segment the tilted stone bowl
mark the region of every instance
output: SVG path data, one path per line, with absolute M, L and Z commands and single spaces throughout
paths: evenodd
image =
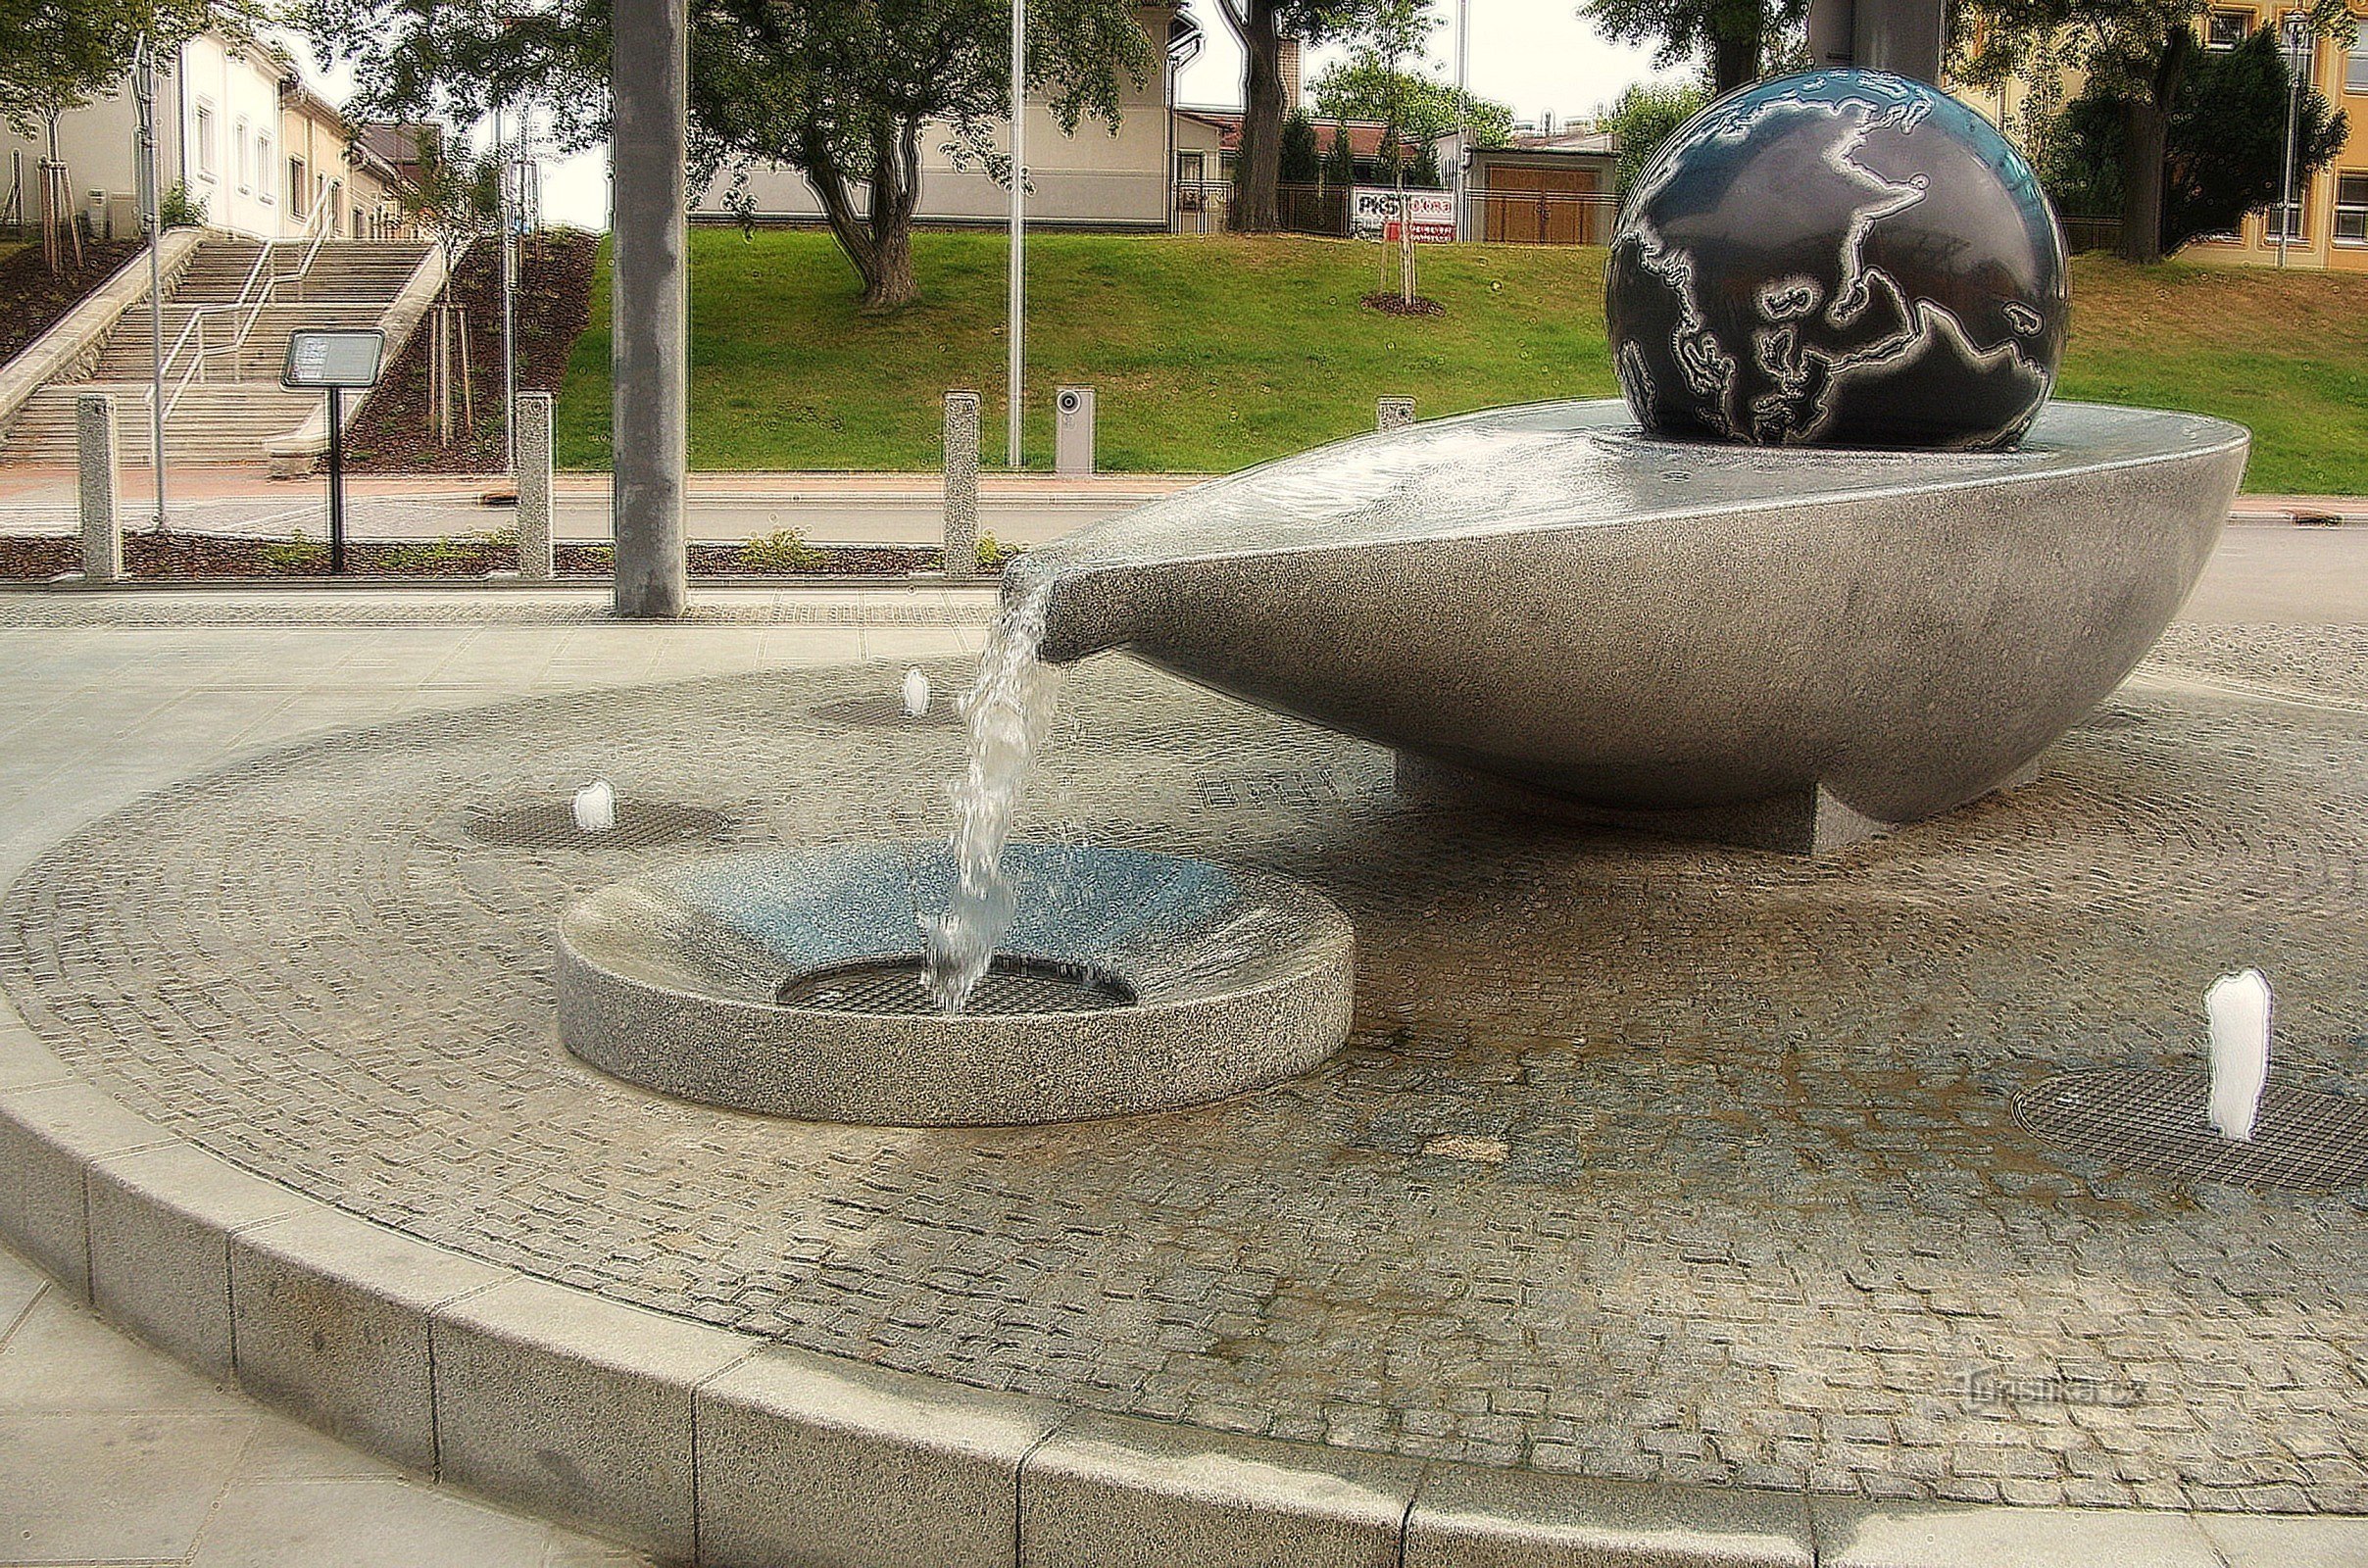
M 1000 951 L 1099 999 L 1092 1010 L 938 1013 L 913 991 L 882 1010 L 848 1010 L 840 977 L 918 956 L 920 914 L 943 910 L 954 871 L 945 846 L 886 844 L 727 855 L 598 890 L 567 909 L 558 935 L 557 996 L 560 1039 L 578 1057 L 619 1077 L 686 1100 L 800 1118 L 892 1125 L 1011 1124 L 1084 1119 L 1198 1103 L 1291 1077 L 1323 1060 L 1346 1037 L 1354 995 L 1351 923 L 1326 898 L 1284 878 L 1156 854 L 1098 846 L 1008 845 L 1004 861 L 1018 886 L 1016 922 Z
M 2210 554 L 2242 474 L 2248 437 L 2241 427 L 2199 416 L 2055 402 L 2041 413 L 2021 447 L 1989 454 L 1754 448 L 1646 436 L 1619 400 L 1499 409 L 1343 441 L 1212 482 L 1085 529 L 1023 559 L 1005 591 L 1011 598 L 1051 577 L 1045 656 L 1060 662 L 1117 647 L 1192 679 L 1399 750 L 1403 774 L 1462 780 L 1497 798 L 1540 807 L 1605 809 L 1669 829 L 1813 850 L 1941 811 L 2007 783 L 2124 679 L 2175 614 Z

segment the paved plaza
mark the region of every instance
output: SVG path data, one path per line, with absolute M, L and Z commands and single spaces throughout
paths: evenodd
M 569 896 L 701 850 L 938 835 L 960 731 L 900 718 L 890 694 L 908 662 L 958 686 L 990 601 L 984 593 L 709 594 L 686 624 L 622 626 L 568 593 L 15 595 L 4 601 L 0 982 L 39 1041 L 119 1102 L 248 1172 L 464 1255 L 785 1347 L 1099 1412 L 1421 1461 L 1855 1498 L 2287 1515 L 2368 1515 L 2368 1195 L 2180 1183 L 2047 1144 L 2014 1122 L 2013 1095 L 2059 1071 L 2197 1066 L 2204 985 L 2253 962 L 2279 987 L 2280 1086 L 2368 1097 L 2367 905 L 2368 532 L 2240 528 L 2154 657 L 2018 791 L 1817 861 L 1575 830 L 1401 803 L 1383 754 L 1106 657 L 1071 671 L 1022 834 L 1172 850 L 1299 876 L 1338 900 L 1358 927 L 1358 1017 L 1339 1058 L 1278 1091 L 1160 1116 L 1070 1127 L 920 1133 L 785 1123 L 679 1104 L 601 1078 L 558 1051 L 549 1020 L 550 923 Z M 683 828 L 594 848 L 513 825 L 596 775 Z M 2322 1562 L 2360 1561 L 2368 1532 L 2328 1524 Z M 2223 1561 L 2272 1562 L 2244 1530 L 2212 1526 Z M 22 1365 L 24 1327 L 0 1348 L 0 1423 Z

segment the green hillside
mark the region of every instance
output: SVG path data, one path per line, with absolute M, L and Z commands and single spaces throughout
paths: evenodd
M 1601 250 L 1472 245 L 1425 249 L 1420 287 L 1448 308 L 1444 318 L 1404 319 L 1360 307 L 1360 296 L 1388 285 L 1384 247 L 1316 239 L 1044 234 L 1030 238 L 1028 453 L 1032 465 L 1049 462 L 1051 388 L 1071 381 L 1097 386 L 1101 465 L 1110 470 L 1224 471 L 1370 426 L 1377 395 L 1410 393 L 1424 417 L 1494 404 L 1615 392 L 1603 333 Z M 927 233 L 915 237 L 924 301 L 888 318 L 859 316 L 852 274 L 825 234 L 701 229 L 693 233 L 692 465 L 699 469 L 928 469 L 937 464 L 941 391 L 967 386 L 985 394 L 988 463 L 1003 456 L 1004 242 L 996 233 Z M 2075 267 L 2075 330 L 2060 388 L 2062 395 L 2191 409 L 2240 419 L 2257 432 L 2249 489 L 2368 493 L 2368 277 L 2125 265 L 2084 257 Z M 574 348 L 559 405 L 561 462 L 584 469 L 608 466 L 609 270 L 604 252 L 587 330 Z

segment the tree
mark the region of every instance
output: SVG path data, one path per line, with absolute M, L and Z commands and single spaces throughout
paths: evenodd
M 1278 178 L 1284 184 L 1315 184 L 1320 176 L 1320 157 L 1314 125 L 1305 111 L 1294 108 L 1286 121 L 1282 132 Z
M 942 151 L 1008 180 L 1009 156 L 996 145 L 1010 113 L 1010 0 L 710 0 L 692 13 L 690 101 L 694 179 L 703 185 L 729 174 L 729 201 L 745 203 L 746 173 L 759 163 L 791 167 L 813 186 L 832 234 L 862 280 L 865 311 L 892 310 L 917 297 L 910 248 L 925 131 L 943 128 Z M 353 64 L 364 112 L 393 118 L 444 117 L 470 123 L 494 108 L 531 103 L 550 107 L 562 138 L 581 145 L 606 130 L 610 0 L 550 0 L 519 12 L 401 0 L 300 0 L 300 15 L 324 56 Z M 1154 50 L 1129 0 L 1031 0 L 1026 85 L 1046 98 L 1065 130 L 1091 116 L 1115 124 L 1121 79 L 1148 80 Z
M 2201 54 L 2167 128 L 2160 243 L 2162 254 L 2172 254 L 2199 236 L 2233 231 L 2245 214 L 2268 207 L 2279 199 L 2286 146 L 2286 118 L 2291 78 L 2274 35 L 2263 29 L 2234 50 Z M 2120 204 L 2125 126 L 2121 106 L 2107 96 L 2089 90 L 2064 109 L 2043 176 L 2061 210 L 2090 213 Z M 2294 176 L 2297 186 L 2333 162 L 2347 133 L 2346 118 L 2307 88 L 2300 97 L 2296 123 Z
M 1616 188 L 1624 196 L 1635 185 L 1646 165 L 1675 131 L 1710 101 L 1708 91 L 1697 84 L 1646 83 L 1632 84 L 1599 121 L 1599 128 L 1612 133 L 1617 148 Z
M 2196 0 L 1968 0 L 1958 11 L 1957 74 L 1971 85 L 1995 87 L 2014 78 L 2045 82 L 2073 73 L 2087 78 L 2082 97 L 2110 108 L 2086 111 L 2091 125 L 2098 114 L 2119 114 L 2117 185 L 2120 197 L 2120 256 L 2142 265 L 2161 260 L 2169 215 L 2166 204 L 2172 124 L 2205 57 L 2195 32 L 2201 14 Z M 2343 0 L 2315 0 L 2308 17 L 2312 34 L 2348 41 L 2356 27 Z M 2044 149 L 2039 156 L 2043 168 L 2054 161 Z
M 199 0 L 0 0 L 0 120 L 22 135 L 45 137 L 48 164 L 59 164 L 58 122 L 63 115 L 85 106 L 123 81 L 131 70 L 141 37 L 151 37 L 160 50 L 171 50 L 214 21 L 213 6 Z M 48 211 L 51 188 L 45 180 L 43 194 L 43 228 L 68 220 L 65 214 Z
M 1446 183 L 1442 176 L 1435 146 L 1431 141 L 1417 142 L 1415 153 L 1405 170 L 1406 183 L 1410 186 L 1428 189 L 1445 189 Z
M 1765 59 L 1790 52 L 1787 42 L 1805 23 L 1808 0 L 1585 0 L 1578 13 L 1615 40 L 1657 45 L 1656 63 L 1666 68 L 1708 58 L 1714 94 L 1722 94 L 1759 78 Z
M 1345 126 L 1336 124 L 1331 142 L 1325 153 L 1320 171 L 1322 180 L 1329 189 L 1346 190 L 1356 183 L 1355 159 Z
M 1453 132 L 1461 124 L 1470 132 L 1475 147 L 1503 147 L 1510 144 L 1513 113 L 1506 105 L 1466 92 L 1459 105 L 1455 87 L 1420 74 L 1391 74 L 1377 62 L 1355 59 L 1330 66 L 1315 79 L 1310 90 L 1318 112 L 1324 118 L 1386 120 L 1394 104 L 1404 119 L 1404 130 L 1412 139 L 1426 143 Z
M 1276 191 L 1280 175 L 1281 130 L 1287 108 L 1281 74 L 1281 42 L 1287 35 L 1312 44 L 1327 34 L 1339 0 L 1215 0 L 1220 14 L 1244 51 L 1244 116 L 1228 211 L 1230 226 L 1245 232 L 1269 232 L 1280 226 Z

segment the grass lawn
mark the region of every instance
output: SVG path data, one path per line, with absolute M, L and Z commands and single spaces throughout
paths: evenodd
M 1467 245 L 1425 249 L 1421 290 L 1448 306 L 1445 318 L 1402 319 L 1361 308 L 1358 297 L 1385 285 L 1389 252 L 1377 245 L 1307 239 L 1046 234 L 1030 238 L 1028 462 L 1049 466 L 1051 388 L 1072 381 L 1097 387 L 1101 466 L 1111 470 L 1224 471 L 1369 427 L 1377 395 L 1413 394 L 1424 418 L 1493 404 L 1616 393 L 1603 332 L 1601 250 Z M 1002 459 L 1004 240 L 995 233 L 922 233 L 914 241 L 923 301 L 890 318 L 859 316 L 853 274 L 822 233 L 693 231 L 692 466 L 701 469 L 932 468 L 938 464 L 941 391 L 965 386 L 983 393 L 989 466 Z M 2065 396 L 2191 409 L 2238 419 L 2256 432 L 2248 489 L 2368 493 L 2368 277 L 2167 266 L 2145 270 L 2086 257 L 2075 265 L 2075 331 L 2059 389 Z M 604 250 L 587 332 L 576 343 L 558 405 L 559 461 L 569 468 L 609 464 L 609 268 Z

